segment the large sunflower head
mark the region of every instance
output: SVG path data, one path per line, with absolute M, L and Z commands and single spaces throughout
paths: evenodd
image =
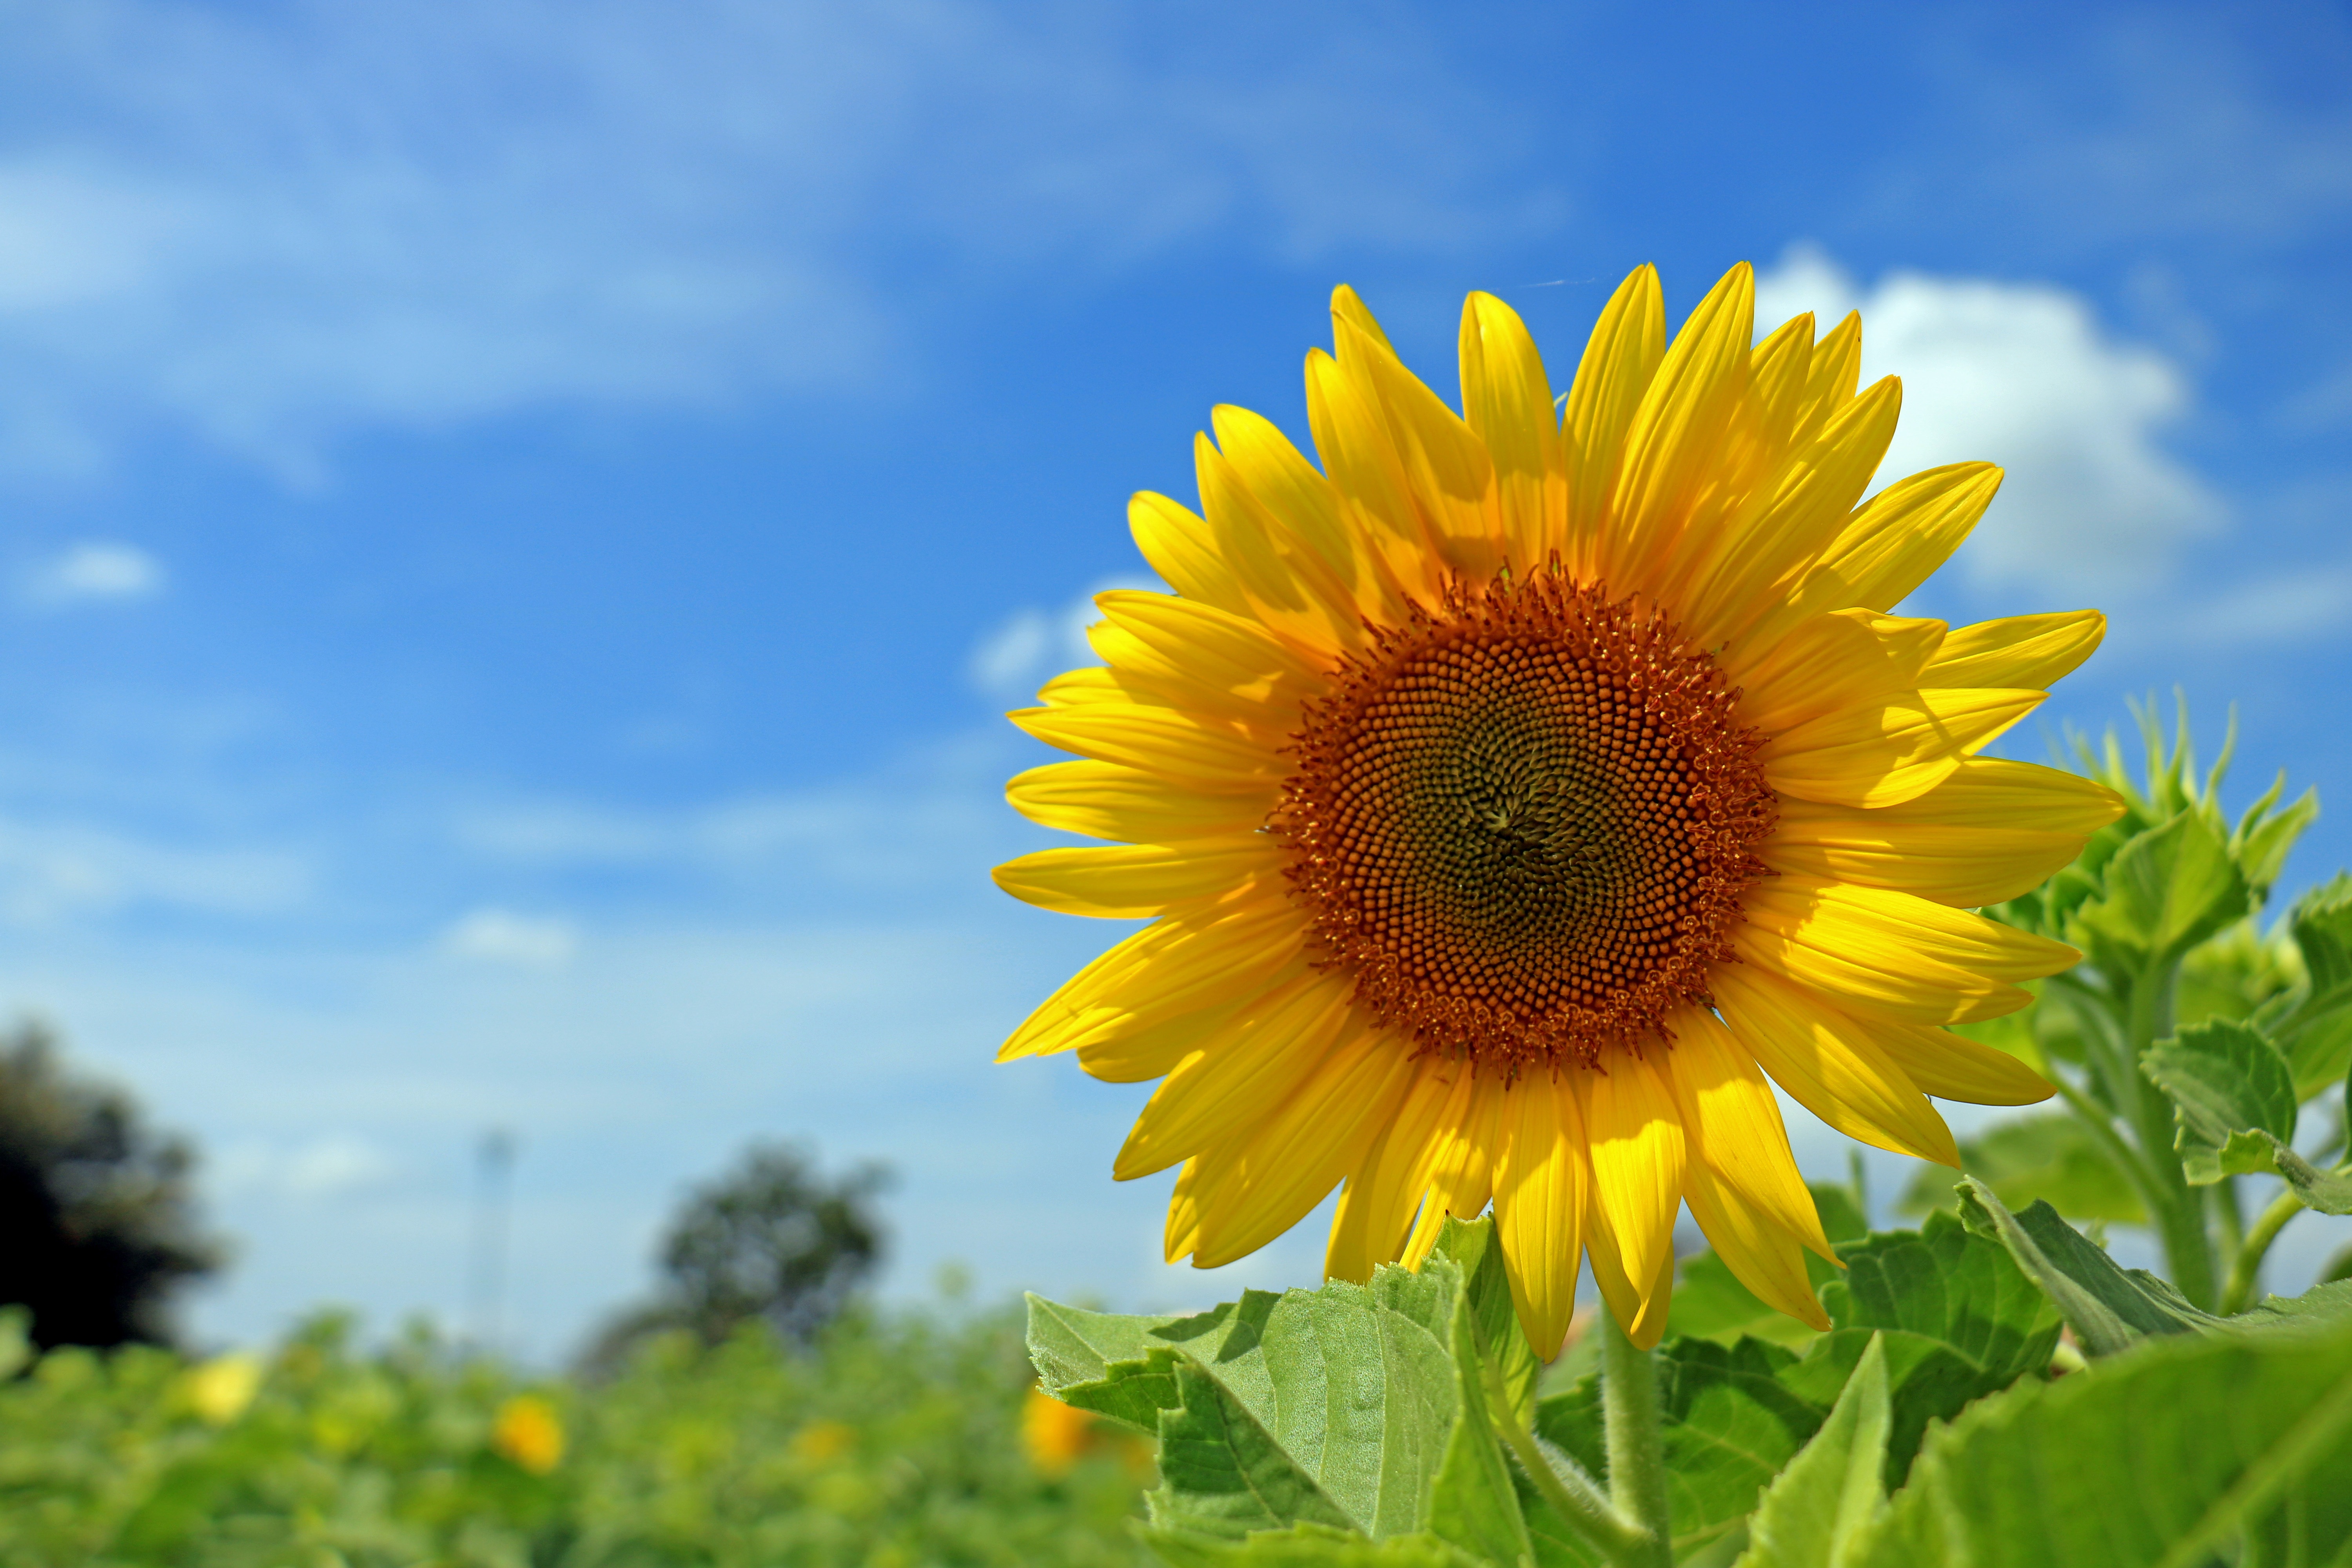
M 2021 983 L 2071 965 L 2074 951 L 1969 912 L 2036 886 L 2121 808 L 2101 786 L 2068 773 L 1979 754 L 2095 647 L 2105 623 L 2088 609 L 1952 627 L 1888 613 L 1954 551 L 1993 496 L 2000 471 L 1981 462 L 1929 469 L 1862 499 L 1894 432 L 1901 389 L 1893 376 L 1858 391 L 1859 319 L 1819 337 L 1806 316 L 1754 342 L 1752 273 L 1727 274 L 1668 344 L 1655 271 L 1640 268 L 1612 296 L 1561 399 L 1517 316 L 1494 297 L 1471 295 L 1460 330 L 1461 412 L 1410 374 L 1351 290 L 1334 295 L 1335 353 L 1309 353 L 1306 384 L 1318 468 L 1263 417 L 1222 406 L 1195 447 L 1202 512 L 1145 493 L 1129 513 L 1139 549 L 1174 592 L 1102 595 L 1097 666 L 1057 677 L 1015 722 L 1078 757 L 1015 778 L 1012 804 L 1042 825 L 1118 842 L 1024 856 L 995 873 L 1008 892 L 1068 913 L 1152 920 L 1051 995 L 1003 1047 L 1003 1058 L 1073 1049 L 1098 1079 L 1161 1081 L 1114 1165 L 1121 1179 L 1181 1165 L 1166 1231 L 1168 1256 L 1212 1268 L 1255 1250 L 1344 1184 L 1326 1263 L 1339 1278 L 1425 1256 L 1444 1219 L 1494 1209 L 1524 1330 L 1547 1357 L 1562 1342 L 1583 1257 L 1613 1313 L 1645 1345 L 1662 1331 L 1683 1205 L 1734 1272 L 1768 1303 L 1826 1327 L 1801 1255 L 1831 1256 L 1767 1079 L 1856 1140 L 1951 1164 L 1957 1151 L 1927 1096 L 2017 1105 L 2053 1092 L 2026 1067 L 1946 1028 L 2022 1006 Z

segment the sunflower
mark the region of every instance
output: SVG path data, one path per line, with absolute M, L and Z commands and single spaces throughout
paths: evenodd
M 1445 1217 L 1494 1211 L 1523 1329 L 1547 1358 L 1563 1342 L 1581 1259 L 1635 1343 L 1654 1345 L 1664 1323 L 1682 1205 L 1736 1276 L 1772 1307 L 1826 1328 L 1802 1255 L 1833 1258 L 1792 1156 L 1770 1083 L 1853 1139 L 1951 1165 L 1958 1151 L 1928 1096 L 2004 1106 L 2044 1100 L 2053 1088 L 2017 1060 L 1947 1028 L 2011 1012 L 2077 952 L 1970 912 L 2037 886 L 2121 805 L 2074 774 L 1979 754 L 2096 647 L 2105 619 L 2091 609 L 1963 626 L 1888 614 L 1958 547 L 1996 491 L 2000 469 L 1971 462 L 1923 471 L 1862 500 L 1896 426 L 1898 381 L 1858 390 L 1859 318 L 1818 339 L 1809 315 L 1754 342 L 1753 275 L 1744 263 L 1720 280 L 1668 344 L 1655 269 L 1637 269 L 1611 299 L 1561 400 L 1517 315 L 1475 293 L 1462 316 L 1460 415 L 1407 370 L 1352 290 L 1334 294 L 1335 353 L 1309 353 L 1305 375 L 1318 469 L 1265 418 L 1224 405 L 1194 448 L 1203 516 L 1153 493 L 1131 503 L 1134 539 L 1173 593 L 1107 592 L 1091 644 L 1105 663 L 1056 677 L 1014 723 L 1078 757 L 1016 776 L 1008 798 L 1035 823 L 1117 843 L 1032 853 L 996 869 L 1007 892 L 1064 913 L 1151 921 L 1069 979 L 1003 1045 L 1000 1060 L 1072 1049 L 1098 1079 L 1160 1082 L 1114 1163 L 1120 1180 L 1177 1167 L 1166 1254 L 1215 1268 L 1265 1246 L 1340 1185 L 1326 1272 L 1360 1281 L 1381 1261 L 1423 1259 Z

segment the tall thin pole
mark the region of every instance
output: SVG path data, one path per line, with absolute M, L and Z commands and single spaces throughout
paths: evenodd
M 505 1128 L 492 1128 L 483 1133 L 477 1149 L 473 1238 L 469 1271 L 469 1336 L 478 1352 L 495 1355 L 502 1349 L 504 1300 L 512 1173 L 518 1144 L 515 1135 Z

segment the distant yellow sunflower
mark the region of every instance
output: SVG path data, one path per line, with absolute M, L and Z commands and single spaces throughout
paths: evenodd
M 1523 1327 L 1540 1353 L 1557 1352 L 1585 1255 L 1617 1320 L 1643 1345 L 1662 1331 L 1683 1203 L 1731 1269 L 1768 1303 L 1824 1327 L 1801 1253 L 1831 1255 L 1765 1075 L 1835 1129 L 1873 1145 L 1954 1164 L 1956 1146 L 1927 1097 L 2020 1105 L 2053 1092 L 2034 1072 L 1941 1026 L 2009 1013 L 2075 951 L 1967 912 L 2039 884 L 2121 805 L 2074 774 L 1979 755 L 2097 645 L 2105 621 L 2090 609 L 1965 626 L 1885 615 L 1957 548 L 1998 488 L 2000 469 L 1977 462 L 1921 472 L 1859 503 L 1895 428 L 1899 382 L 1858 387 L 1859 318 L 1817 341 L 1808 315 L 1753 344 L 1753 274 L 1744 263 L 1722 279 L 1668 345 L 1655 270 L 1637 269 L 1603 310 L 1562 405 L 1521 320 L 1492 296 L 1471 295 L 1460 328 L 1461 416 L 1406 370 L 1352 290 L 1334 294 L 1335 354 L 1309 353 L 1305 380 L 1319 472 L 1264 417 L 1226 405 L 1195 447 L 1204 518 L 1160 495 L 1138 495 L 1129 515 L 1142 553 L 1175 593 L 1105 593 L 1092 644 L 1107 664 L 1058 676 L 1014 722 L 1081 758 L 1020 774 L 1008 798 L 1039 824 L 1122 843 L 1033 853 L 996 870 L 1004 889 L 1048 910 L 1154 921 L 1083 969 L 1013 1035 L 999 1059 L 1072 1049 L 1099 1079 L 1160 1082 L 1114 1165 L 1121 1180 L 1182 1164 L 1167 1223 L 1167 1256 L 1214 1268 L 1265 1246 L 1343 1182 L 1326 1271 L 1362 1280 L 1379 1261 L 1423 1258 L 1444 1218 L 1494 1209 Z

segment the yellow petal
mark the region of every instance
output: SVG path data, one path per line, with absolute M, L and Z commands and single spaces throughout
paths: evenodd
M 1468 1101 L 1472 1075 L 1465 1066 L 1424 1059 L 1393 1121 L 1379 1133 L 1360 1166 L 1347 1178 L 1330 1231 L 1325 1264 L 1326 1278 L 1368 1281 L 1375 1266 L 1400 1258 L 1440 1147 L 1439 1124 L 1457 1121 Z
M 2047 689 L 2086 659 L 2102 640 L 2106 622 L 2099 611 L 2087 610 L 2011 617 L 1954 628 L 1923 678 L 1922 684 L 1943 687 L 2002 687 Z
M 1792 437 L 1800 441 L 1823 427 L 1856 395 L 1861 363 L 1862 325 L 1859 311 L 1850 311 L 1835 329 L 1813 346 L 1808 374 L 1804 405 Z
M 1374 1137 L 1390 1122 L 1417 1073 L 1412 1047 L 1360 1014 L 1308 1079 L 1240 1142 L 1221 1148 L 1218 1157 L 1229 1169 L 1204 1203 L 1193 1266 L 1212 1268 L 1250 1254 L 1297 1223 L 1361 1161 Z
M 1744 721 L 1773 735 L 1840 710 L 1915 689 L 1946 635 L 1945 622 L 1925 619 L 1905 619 L 1852 609 L 1825 613 L 1795 628 L 1750 669 L 1726 669 L 1726 679 L 1742 687 L 1741 716 Z
M 1159 676 L 1175 675 L 1227 696 L 1244 710 L 1271 710 L 1270 721 L 1285 730 L 1296 727 L 1292 718 L 1300 697 L 1322 687 L 1323 668 L 1306 659 L 1258 621 L 1171 595 L 1133 591 L 1114 591 L 1097 595 L 1097 605 L 1111 625 L 1129 634 L 1161 660 L 1143 672 Z
M 1868 814 L 1876 820 L 1948 824 L 1986 830 L 2007 826 L 2085 837 L 2122 816 L 2126 805 L 2120 797 L 2097 782 L 2058 769 L 2012 760 L 1969 757 L 1935 791 L 1906 803 Z M 1795 807 L 1782 820 L 1795 820 Z
M 1927 1095 L 1976 1104 L 2013 1106 L 2038 1103 L 2055 1095 L 2055 1088 L 2042 1075 L 2007 1053 L 1945 1029 L 1855 1020 Z
M 1251 492 L 1215 445 L 1202 433 L 1195 440 L 1196 478 L 1217 553 L 1247 599 L 1250 616 L 1302 651 L 1318 667 L 1360 642 L 1360 619 L 1352 595 L 1320 558 Z
M 2088 835 L 2122 814 L 2123 802 L 2098 784 L 2062 771 L 2003 760 L 1969 757 L 1943 784 L 1903 805 L 1868 810 L 1785 798 L 1774 834 L 1759 850 L 1760 858 L 1779 872 L 1864 883 L 1969 909 L 1999 902 L 2028 892 L 2076 857 Z
M 1215 1043 L 1230 1026 L 1245 1002 L 1236 999 L 1169 1016 L 1157 1024 L 1086 1041 L 1076 1050 L 1081 1068 L 1091 1077 L 1105 1082 L 1141 1082 L 1167 1076 L 1191 1054 Z M 1284 972 L 1278 972 L 1270 984 L 1281 984 Z
M 1599 531 L 1622 465 L 1626 433 L 1656 374 L 1664 353 L 1664 314 L 1658 274 L 1646 263 L 1631 273 L 1617 289 L 1594 326 L 1567 399 L 1562 427 L 1562 451 L 1568 472 L 1569 500 L 1563 535 L 1552 542 L 1572 574 L 1583 581 L 1595 575 Z
M 1248 614 L 1248 602 L 1230 570 L 1218 556 L 1207 521 L 1170 498 L 1150 492 L 1138 492 L 1131 498 L 1129 510 L 1130 531 L 1140 553 L 1157 574 L 1182 596 L 1237 614 Z
M 1693 1215 L 1715 1252 L 1748 1289 L 1767 1304 L 1820 1331 L 1827 1331 L 1832 1324 L 1810 1279 L 1804 1261 L 1804 1248 L 1709 1167 L 1696 1163 L 1685 1177 L 1685 1194 Z
M 1114 1163 L 1114 1178 L 1122 1181 L 1147 1175 L 1197 1154 L 1256 1125 L 1296 1093 L 1339 1039 L 1349 1011 L 1349 984 L 1326 972 L 1309 972 L 1244 1005 L 1226 1029 L 1185 1058 L 1168 1076 L 1144 1108 Z
M 1757 885 L 1744 900 L 1747 921 L 1735 934 L 1735 946 L 1745 962 L 1826 992 L 1841 1008 L 1897 1022 L 1936 1025 L 2001 1016 L 2031 1000 L 2011 982 L 2042 977 L 2070 966 L 2081 957 L 2074 948 L 1961 910 L 1899 892 L 1798 876 L 1782 876 Z
M 1866 700 L 1774 735 L 1758 753 L 1769 783 L 1782 794 L 1824 804 L 1872 808 L 1895 805 L 1915 799 L 1952 778 L 1966 757 L 2009 729 L 2047 698 L 2043 691 L 2004 689 L 1930 689 Z
M 998 1061 L 1062 1051 L 1139 1032 L 1180 1015 L 1245 996 L 1287 966 L 1304 962 L 1304 923 L 1287 900 L 1270 899 L 1227 912 L 1218 911 L 1202 918 L 1167 917 L 1117 944 L 1079 971 L 1040 1005 L 998 1051 Z
M 1464 417 L 1492 458 L 1507 552 L 1515 570 L 1523 574 L 1544 564 L 1563 531 L 1567 503 L 1567 466 L 1556 405 L 1544 366 L 1525 324 L 1509 307 L 1491 295 L 1474 291 L 1465 300 L 1458 339 Z
M 1796 442 L 1776 473 L 1753 490 L 1694 580 L 1683 604 L 1685 625 L 1706 642 L 1727 641 L 1735 654 L 1751 659 L 1769 641 L 1750 647 L 1739 639 L 1748 627 L 1790 599 L 1816 559 L 1850 525 L 1850 513 L 1872 479 L 1895 434 L 1901 403 L 1899 381 L 1887 376 L 1860 397 L 1846 401 L 1820 430 Z
M 1252 743 L 1234 731 L 1171 708 L 1100 700 L 1072 707 L 1045 707 L 1013 711 L 1006 716 L 1037 740 L 1079 754 L 1153 773 L 1199 791 L 1258 794 L 1288 773 L 1286 760 L 1264 746 Z
M 1769 1216 L 1776 1226 L 1826 1259 L 1833 1256 L 1819 1221 L 1817 1206 L 1796 1165 L 1774 1094 L 1752 1055 L 1738 1044 L 1717 1017 L 1702 1006 L 1687 1005 L 1670 1015 L 1667 1023 L 1675 1037 L 1672 1050 L 1662 1054 L 1658 1066 L 1674 1091 L 1689 1147 L 1689 1164 L 1708 1166 L 1740 1195 L 1742 1202 Z
M 1574 1095 L 1566 1082 L 1538 1070 L 1522 1077 L 1496 1098 L 1505 1152 L 1496 1184 L 1496 1227 L 1503 1248 L 1518 1321 L 1538 1358 L 1556 1359 L 1571 1320 L 1591 1184 L 1583 1127 Z
M 1269 779 L 1258 792 L 1206 794 L 1192 791 L 1156 775 L 1118 764 L 1081 758 L 1027 770 L 1009 782 L 1006 792 L 1007 802 L 1028 819 L 1046 827 L 1102 838 L 1160 844 L 1248 832 L 1262 826 L 1279 797 L 1278 782 Z
M 1160 652 L 1125 628 L 1104 620 L 1087 628 L 1088 644 L 1105 662 L 1103 673 L 1117 698 L 1150 706 L 1170 707 L 1271 751 L 1281 748 L 1298 726 L 1305 690 L 1287 681 L 1255 693 L 1224 682 L 1229 672 L 1207 665 L 1192 668 Z M 1101 674 L 1081 669 L 1050 682 L 1039 695 L 1051 705 L 1105 700 L 1093 689 L 1106 684 Z M 1205 609 L 1171 595 L 1154 595 L 1169 603 Z
M 1233 405 L 1220 405 L 1212 412 L 1217 444 L 1242 484 L 1262 507 L 1286 523 L 1291 535 L 1312 551 L 1339 586 L 1352 596 L 1360 616 L 1381 625 L 1396 625 L 1402 618 L 1402 601 L 1377 558 L 1360 547 L 1340 515 L 1340 502 L 1331 485 L 1276 426 L 1258 415 Z
M 1652 591 L 1661 602 L 1674 605 L 1687 634 L 1703 646 L 1715 646 L 1721 638 L 1690 623 L 1694 584 L 1707 578 L 1719 556 L 1734 548 L 1778 473 L 1790 458 L 1789 434 L 1801 407 L 1812 341 L 1810 315 L 1790 321 L 1748 351 L 1744 390 L 1735 400 L 1708 462 L 1712 472 L 1682 526 L 1680 542 L 1660 561 Z
M 1129 703 L 1139 700 L 1138 696 L 1122 686 L 1112 670 L 1099 666 L 1084 666 L 1062 672 L 1047 680 L 1038 693 L 1040 700 L 1049 706 L 1067 707 L 1098 703 Z
M 1671 1258 L 1674 1223 L 1680 1203 L 1686 1149 L 1682 1120 L 1670 1089 L 1647 1058 L 1628 1054 L 1607 1061 L 1608 1071 L 1578 1074 L 1575 1085 L 1584 1117 L 1593 1178 L 1594 1203 L 1616 1240 L 1627 1276 L 1636 1281 L 1650 1281 Z
M 1307 356 L 1306 375 L 1309 420 L 1317 450 L 1339 503 L 1340 519 L 1355 549 L 1378 563 L 1378 570 L 1407 597 L 1428 607 L 1440 604 L 1445 563 L 1425 536 L 1404 469 L 1389 432 L 1384 414 L 1343 371 L 1339 363 L 1318 349 Z
M 1685 518 L 1716 476 L 1712 457 L 1746 384 L 1753 319 L 1753 270 L 1743 262 L 1733 268 L 1697 306 L 1670 345 L 1626 432 L 1624 458 L 1599 540 L 1596 574 L 1615 591 L 1653 591 L 1652 568 L 1677 544 Z
M 1818 557 L 1786 599 L 1740 637 L 1744 645 L 1765 646 L 1811 616 L 1828 609 L 1856 606 L 1882 611 L 1891 609 L 1943 563 L 1970 532 L 1999 488 L 2002 475 L 1998 467 L 1981 462 L 1958 464 L 1925 470 L 1890 485 L 1866 504 Z
M 1809 990 L 1752 965 L 1719 965 L 1711 975 L 1716 999 L 1726 1024 L 1779 1086 L 1829 1126 L 1860 1142 L 1956 1167 L 1959 1158 L 1949 1131 L 1915 1083 L 1846 1015 L 1826 1005 Z
M 1472 1074 L 1465 1101 L 1439 1122 L 1429 1177 L 1429 1188 L 1405 1247 L 1404 1262 L 1417 1269 L 1434 1246 L 1447 1216 L 1472 1220 L 1486 1208 L 1494 1194 L 1495 1171 L 1507 1134 L 1502 1117 L 1508 1091 L 1497 1074 Z
M 1475 582 L 1487 581 L 1505 563 L 1506 552 L 1493 465 L 1483 442 L 1385 346 L 1335 312 L 1335 344 L 1339 364 L 1367 403 L 1381 408 L 1423 529 L 1448 568 Z
M 1224 838 L 1191 840 L 1181 844 L 1054 848 L 1029 854 L 995 868 L 992 876 L 1002 890 L 1037 907 L 1066 913 L 1099 918 L 1136 919 L 1154 917 L 1184 901 L 1226 897 L 1255 884 L 1272 885 L 1280 879 L 1288 858 L 1283 845 L 1268 834 L 1251 833 Z
M 1599 1204 L 1596 1198 L 1587 1208 L 1587 1250 L 1596 1283 L 1607 1309 L 1624 1329 L 1633 1343 L 1643 1349 L 1654 1349 L 1663 1332 L 1670 1304 L 1674 1259 L 1669 1247 L 1658 1270 L 1643 1278 L 1629 1274 L 1622 1243 L 1612 1228 L 1608 1215 Z
M 1190 1255 L 1197 1247 L 1200 1210 L 1201 1162 L 1197 1159 L 1185 1163 L 1173 1189 L 1164 1232 L 1164 1259 L 1171 1265 Z

